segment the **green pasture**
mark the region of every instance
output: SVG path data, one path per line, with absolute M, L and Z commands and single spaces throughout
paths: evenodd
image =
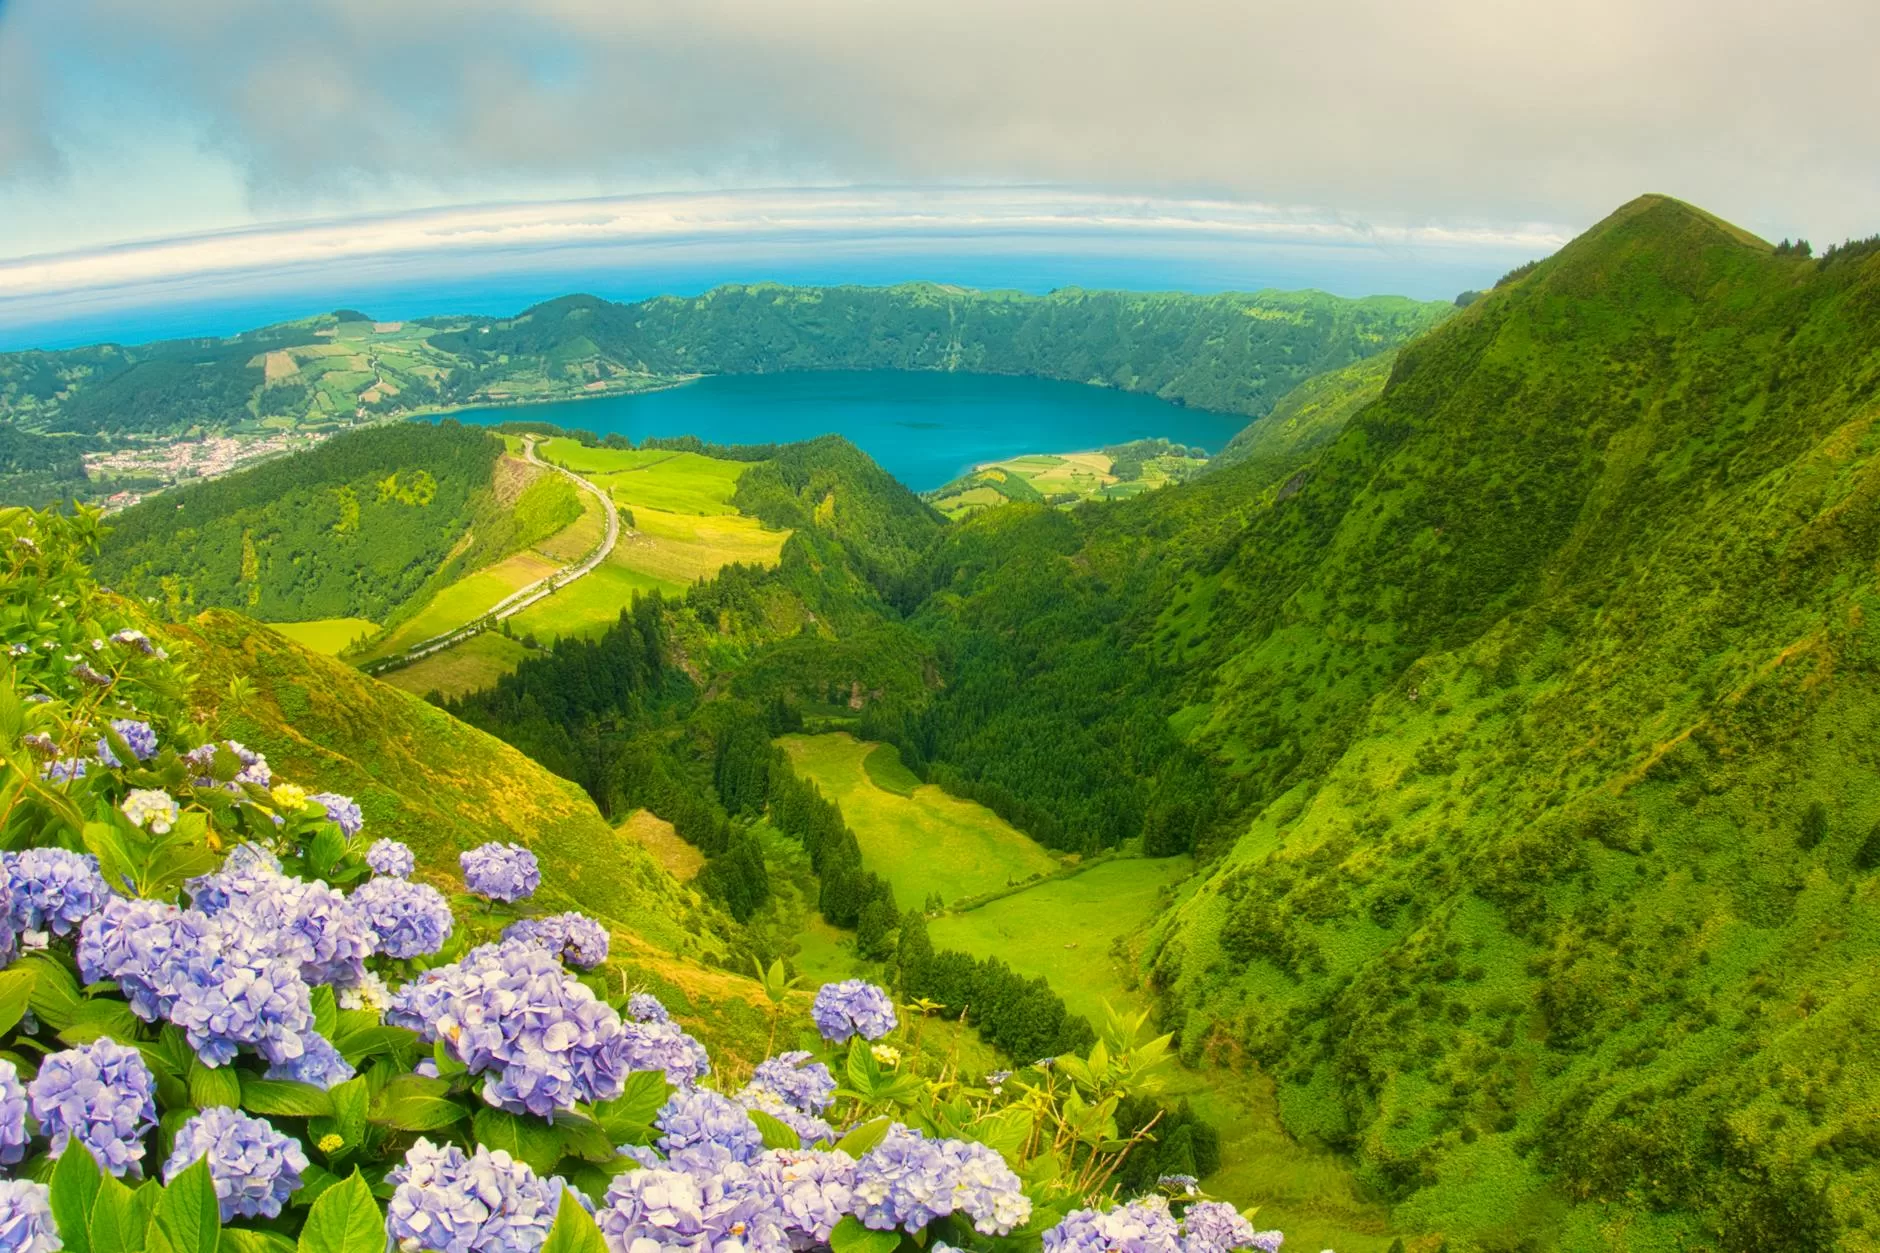
M 730 501 L 738 480 L 751 463 L 717 459 L 690 452 L 590 448 L 566 437 L 542 441 L 537 448 L 542 459 L 561 464 L 610 491 L 617 504 L 701 515 L 737 513 Z
M 917 906 L 935 891 L 948 902 L 997 890 L 1059 869 L 1059 863 L 1037 844 L 982 806 L 949 796 L 937 786 L 921 785 L 907 796 L 882 788 L 870 777 L 864 761 L 876 746 L 842 732 L 814 736 L 790 735 L 779 739 L 797 770 L 837 803 L 859 840 L 866 867 L 890 879 L 902 908 Z
M 508 596 L 560 568 L 560 564 L 531 551 L 523 551 L 458 580 L 437 592 L 421 611 L 385 637 L 367 654 L 366 659 L 391 655 L 420 642 L 475 621 Z
M 498 632 L 485 631 L 447 649 L 380 676 L 385 682 L 421 697 L 435 691 L 449 698 L 493 686 L 497 678 L 513 670 L 529 652 L 521 643 Z
M 273 629 L 300 644 L 324 655 L 335 655 L 351 644 L 378 631 L 378 624 L 359 618 L 330 618 L 307 621 L 269 624 Z

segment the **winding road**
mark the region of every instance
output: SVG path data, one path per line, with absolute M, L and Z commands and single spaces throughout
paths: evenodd
M 615 548 L 621 533 L 619 515 L 609 493 L 566 468 L 541 460 L 537 454 L 535 436 L 524 436 L 524 457 L 531 463 L 565 476 L 579 488 L 595 496 L 604 508 L 606 523 L 605 534 L 597 547 L 575 564 L 556 571 L 512 593 L 470 623 L 414 644 L 400 653 L 373 661 L 361 667 L 368 674 L 378 674 L 405 666 L 449 647 L 485 630 L 492 624 L 520 612 L 597 568 Z

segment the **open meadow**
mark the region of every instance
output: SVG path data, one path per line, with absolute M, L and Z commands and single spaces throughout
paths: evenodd
M 357 641 L 370 636 L 379 630 L 379 625 L 363 618 L 329 618 L 299 622 L 271 623 L 273 629 L 300 644 L 322 654 L 332 656 Z
M 801 776 L 813 780 L 826 796 L 838 803 L 859 841 L 866 866 L 892 881 L 901 908 L 916 907 L 935 891 L 947 902 L 999 890 L 1060 869 L 1060 863 L 1040 846 L 982 806 L 950 796 L 937 786 L 921 785 L 906 795 L 882 787 L 870 776 L 864 761 L 877 746 L 839 732 L 819 735 L 788 735 L 778 739 Z
M 530 651 L 519 641 L 499 632 L 485 631 L 447 649 L 427 656 L 409 665 L 386 672 L 381 677 L 385 682 L 421 697 L 436 692 L 447 698 L 489 687 L 502 675 L 511 672 Z

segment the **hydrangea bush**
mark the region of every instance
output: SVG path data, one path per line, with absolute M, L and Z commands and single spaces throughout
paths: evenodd
M 800 1047 L 722 1073 L 658 1000 L 607 972 L 608 930 L 580 913 L 531 914 L 541 867 L 520 841 L 464 851 L 460 912 L 404 844 L 372 837 L 358 804 L 275 772 L 263 756 L 187 715 L 185 678 L 123 604 L 90 584 L 78 559 L 98 535 L 96 515 L 0 514 L 0 945 L 0 1253 L 158 1249 L 182 1253 L 388 1253 L 652 1253 L 672 1247 L 722 1253 L 885 1253 L 947 1248 L 993 1253 L 1213 1253 L 1277 1247 L 1278 1238 L 1184 1179 L 1122 1204 L 1109 1180 L 1141 1136 L 1118 1139 L 1117 1103 L 1154 1087 L 1169 1041 L 1118 1018 L 1088 1056 L 1050 1059 L 978 1080 L 923 1052 L 886 989 L 853 979 L 817 991 Z M 780 966 L 765 988 L 780 1005 L 787 996 Z

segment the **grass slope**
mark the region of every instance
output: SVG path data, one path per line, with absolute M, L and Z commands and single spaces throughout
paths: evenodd
M 197 700 L 220 711 L 226 734 L 266 754 L 278 772 L 351 795 L 363 808 L 370 832 L 410 843 L 427 878 L 454 882 L 458 852 L 489 840 L 517 840 L 530 846 L 544 863 L 543 907 L 581 908 L 632 940 L 634 949 L 663 958 L 725 951 L 720 921 L 636 842 L 613 831 L 581 790 L 508 746 L 417 699 L 299 646 L 232 612 L 212 611 L 172 630 L 197 676 Z M 249 693 L 238 704 L 229 697 L 231 679 L 245 680 Z
M 271 624 L 272 629 L 316 652 L 331 656 L 336 655 L 351 645 L 371 636 L 380 629 L 377 623 L 357 618 L 331 618 L 307 621 L 275 623 Z
M 980 806 L 948 796 L 937 787 L 921 786 L 907 796 L 877 786 L 863 763 L 875 746 L 843 733 L 783 736 L 778 742 L 789 754 L 796 769 L 839 805 L 858 838 L 867 867 L 891 880 L 901 907 L 915 907 L 935 891 L 948 902 L 1001 889 L 1057 870 L 1060 864 L 1035 843 Z

